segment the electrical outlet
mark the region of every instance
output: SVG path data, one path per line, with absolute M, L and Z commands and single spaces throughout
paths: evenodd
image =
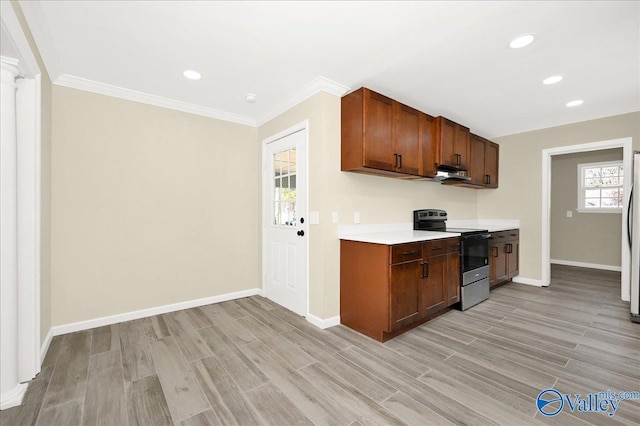
M 360 224 L 360 212 L 354 212 L 354 224 Z
M 339 213 L 337 212 L 332 212 L 332 223 L 334 224 L 338 224 L 339 222 Z
M 572 218 L 573 216 L 573 212 L 574 211 L 570 210 L 566 212 L 566 217 L 568 218 Z

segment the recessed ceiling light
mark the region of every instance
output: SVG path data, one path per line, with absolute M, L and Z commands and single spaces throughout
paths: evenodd
M 534 41 L 535 37 L 534 35 L 530 34 L 526 34 L 519 36 L 514 39 L 509 43 L 509 47 L 510 47 L 514 49 L 522 48 L 529 45 L 530 44 Z
M 583 100 L 574 100 L 567 103 L 566 104 L 567 107 L 571 107 L 578 106 L 582 104 L 583 104 Z
M 192 80 L 198 80 L 201 78 L 201 74 L 198 72 L 194 70 L 185 70 L 183 73 L 184 77 L 185 77 Z
M 248 93 L 244 95 L 244 98 L 247 103 L 255 103 L 256 101 L 256 95 L 251 93 Z
M 543 84 L 548 85 L 554 84 L 560 82 L 562 79 L 563 81 L 563 76 L 557 75 L 556 76 L 552 76 L 547 78 L 543 80 Z

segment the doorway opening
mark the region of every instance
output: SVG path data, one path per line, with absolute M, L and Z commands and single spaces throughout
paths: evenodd
M 551 185 L 552 156 L 606 150 L 614 148 L 622 148 L 623 154 L 623 170 L 631 170 L 632 164 L 632 137 L 612 140 L 553 148 L 543 150 L 542 157 L 542 275 L 542 286 L 549 286 L 551 282 Z M 621 218 L 621 271 L 620 298 L 625 301 L 630 301 L 630 277 L 631 253 L 626 236 L 627 210 L 629 203 L 631 183 L 627 178 L 623 185 L 623 204 Z

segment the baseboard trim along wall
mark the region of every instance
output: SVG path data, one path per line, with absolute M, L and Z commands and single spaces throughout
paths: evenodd
M 40 358 L 40 364 L 42 365 L 43 362 L 53 338 L 53 329 L 49 329 L 44 341 L 43 341 L 41 345 Z
M 326 329 L 340 324 L 340 316 L 336 316 L 325 319 L 322 319 L 314 315 L 309 313 L 306 318 L 306 320 L 315 326 L 321 329 Z
M 513 282 L 523 284 L 541 287 L 543 287 L 542 280 L 516 276 L 516 277 L 513 278 Z
M 581 267 L 602 270 L 606 270 L 610 271 L 621 272 L 622 270 L 621 266 L 606 265 L 600 264 L 570 261 L 565 260 L 551 259 L 549 263 L 554 264 L 569 266 Z
M 89 329 L 147 317 L 201 306 L 211 304 L 262 294 L 262 289 L 255 288 L 252 289 L 188 301 L 130 312 L 83 321 L 52 327 L 48 335 L 56 336 L 60 335 Z

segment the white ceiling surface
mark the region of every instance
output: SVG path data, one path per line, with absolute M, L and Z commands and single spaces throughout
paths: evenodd
M 444 115 L 467 126 L 480 135 L 492 137 L 640 110 L 640 3 L 636 1 L 469 2 L 279 2 L 61 1 L 21 2 L 48 68 L 59 75 L 66 74 L 244 116 L 258 123 L 278 105 L 320 75 L 356 90 L 363 85 L 435 116 Z M 538 35 L 535 43 L 517 51 L 507 47 L 508 41 L 524 32 Z M 202 73 L 201 81 L 187 81 L 181 73 L 189 67 Z M 565 77 L 559 85 L 543 86 L 542 79 L 559 73 Z M 250 105 L 243 100 L 244 93 L 256 93 L 258 102 Z M 566 108 L 566 101 L 584 99 L 583 106 Z
M 7 29 L 5 26 L 4 22 L 0 21 L 0 55 L 6 57 L 16 59 L 20 61 L 23 60 L 15 47 Z

